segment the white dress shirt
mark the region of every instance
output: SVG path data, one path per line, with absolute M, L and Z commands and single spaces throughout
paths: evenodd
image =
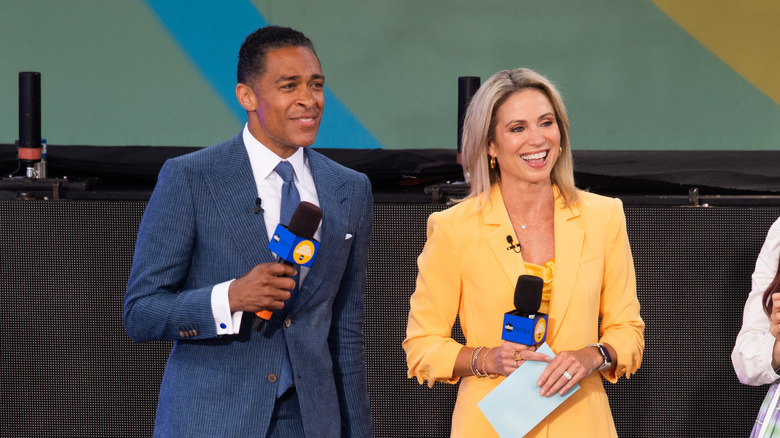
M 764 293 L 774 278 L 776 274 L 780 257 L 780 218 L 771 226 L 757 259 L 755 269 L 752 275 L 752 289 L 748 296 L 744 309 L 742 327 L 738 335 L 731 357 L 735 371 L 740 381 L 744 384 L 756 386 L 776 382 L 780 377 L 771 366 L 775 337 L 769 332 L 770 321 L 763 308 L 762 298 Z
M 243 140 L 247 151 L 263 212 L 269 242 L 280 220 L 282 179 L 273 169 L 283 160 L 252 136 L 246 124 L 243 131 Z M 211 304 L 218 335 L 234 334 L 238 332 L 243 312 L 238 311 L 231 314 L 228 297 L 228 289 L 234 279 L 215 285 L 212 290 Z M 306 201 L 319 206 L 316 189 L 310 168 L 302 149 L 300 147 L 292 156 L 286 159 L 293 166 L 295 177 L 295 185 L 299 192 L 301 201 Z M 302 283 L 310 268 L 299 266 L 295 268 L 300 272 L 300 282 Z M 313 238 L 319 240 L 321 231 L 319 226 Z

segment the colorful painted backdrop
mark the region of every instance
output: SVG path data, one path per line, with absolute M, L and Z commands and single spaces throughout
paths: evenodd
M 588 0 L 489 0 L 334 0 L 323 2 L 300 0 L 112 0 L 0 0 L 0 143 L 13 143 L 18 137 L 18 71 L 39 71 L 42 75 L 42 135 L 52 144 L 207 146 L 233 136 L 246 118 L 234 99 L 236 53 L 245 35 L 265 24 L 289 25 L 303 31 L 314 41 L 327 79 L 326 111 L 317 147 L 407 149 L 456 147 L 457 76 L 488 76 L 499 70 L 527 65 L 554 79 L 564 95 L 570 115 L 574 148 L 596 150 L 780 150 L 780 25 L 780 3 L 773 0 Z

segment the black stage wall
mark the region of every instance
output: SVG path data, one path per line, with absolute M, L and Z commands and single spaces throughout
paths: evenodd
M 157 392 L 170 343 L 133 344 L 121 325 L 122 298 L 131 263 L 135 234 L 146 203 L 105 201 L 0 201 L 0 437 L 123 437 L 151 435 Z M 620 437 L 747 437 L 766 388 L 749 388 L 738 383 L 731 367 L 730 352 L 741 323 L 742 306 L 750 287 L 750 274 L 768 227 L 780 213 L 780 207 L 743 208 L 729 207 L 654 207 L 626 206 L 628 229 L 636 264 L 642 313 L 647 325 L 644 363 L 635 377 L 607 387 Z M 442 205 L 377 204 L 369 267 L 366 333 L 369 387 L 376 437 L 446 437 L 456 388 L 442 383 L 430 389 L 406 378 L 405 359 L 400 345 L 404 336 L 409 296 L 413 292 L 417 257 L 424 243 L 426 217 Z

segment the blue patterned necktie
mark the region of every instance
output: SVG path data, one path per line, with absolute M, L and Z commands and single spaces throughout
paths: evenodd
M 280 223 L 289 227 L 291 218 L 300 203 L 300 196 L 294 182 L 294 173 L 292 165 L 288 162 L 282 160 L 274 169 L 276 173 L 280 175 L 284 182 L 282 186 L 281 206 L 280 213 Z M 295 269 L 299 272 L 293 277 L 296 283 L 296 287 L 291 294 L 291 298 L 285 302 L 285 311 L 289 310 L 293 299 L 298 289 L 298 284 L 300 276 L 300 266 Z
M 288 225 L 293 214 L 300 202 L 300 195 L 294 183 L 294 173 L 292 165 L 288 162 L 282 160 L 274 169 L 276 173 L 280 175 L 284 182 L 282 188 L 280 222 L 284 225 Z
M 294 173 L 292 165 L 288 162 L 282 161 L 273 169 L 283 180 L 281 200 L 280 221 L 283 225 L 289 225 L 290 220 L 300 201 L 300 195 L 294 183 Z M 287 349 L 285 347 L 281 370 L 279 374 L 277 397 L 280 397 L 293 383 L 292 367 Z M 293 299 L 297 293 L 298 288 L 299 274 L 294 277 L 296 284 L 295 288 L 291 292 L 291 297 L 285 304 L 285 313 L 290 308 Z M 301 267 L 296 267 L 297 271 Z

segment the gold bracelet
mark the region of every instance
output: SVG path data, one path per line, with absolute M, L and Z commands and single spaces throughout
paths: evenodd
M 485 347 L 481 346 L 478 346 L 473 350 L 470 362 L 470 366 L 473 374 L 478 377 L 482 377 L 477 369 L 476 364 L 478 358 L 479 352 Z
M 479 347 L 479 351 L 475 354 L 472 366 L 472 371 L 476 376 L 481 378 L 484 377 L 488 377 L 488 374 L 480 371 L 478 368 L 478 364 L 479 354 L 481 354 L 481 350 L 482 350 L 487 347 Z
M 488 356 L 490 352 L 493 348 L 489 348 L 491 349 L 488 349 L 483 359 L 482 370 L 483 377 L 490 375 L 486 372 L 486 361 Z

